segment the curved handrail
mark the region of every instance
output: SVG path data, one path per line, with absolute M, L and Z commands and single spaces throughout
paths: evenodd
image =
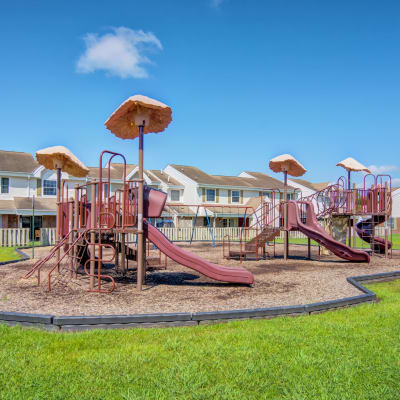
M 84 268 L 84 272 L 90 277 L 98 278 L 98 289 L 89 289 L 89 292 L 107 293 L 111 293 L 114 291 L 115 287 L 115 281 L 113 277 L 109 275 L 99 274 L 91 274 L 91 273 L 87 271 L 87 264 L 92 261 L 99 262 L 98 258 L 97 260 L 95 259 L 89 258 L 85 263 L 83 267 Z M 102 290 L 101 287 L 101 279 L 108 279 L 110 280 L 112 284 L 112 288 L 109 290 Z M 101 263 L 103 261 L 101 260 L 100 260 Z

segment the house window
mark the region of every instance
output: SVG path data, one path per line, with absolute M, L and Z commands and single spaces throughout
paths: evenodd
M 56 195 L 56 181 L 52 180 L 44 180 L 43 183 L 43 194 L 46 195 Z
M 231 199 L 232 203 L 239 203 L 240 201 L 240 191 L 233 190 L 231 193 Z
M 291 200 L 292 196 L 292 194 L 291 193 L 287 193 L 286 196 L 286 200 Z M 281 192 L 279 195 L 280 200 L 283 201 L 284 197 L 284 193 Z
M 2 194 L 6 194 L 9 193 L 9 178 L 2 177 L 1 180 L 1 192 Z
M 206 192 L 206 201 L 209 202 L 215 202 L 216 194 L 216 193 L 215 189 L 207 189 Z
M 178 190 L 171 190 L 171 201 L 178 201 L 179 203 L 180 199 L 180 191 Z

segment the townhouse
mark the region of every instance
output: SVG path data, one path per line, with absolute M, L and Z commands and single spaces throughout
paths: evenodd
M 253 223 L 251 215 L 259 206 L 262 199 L 272 203 L 283 198 L 283 182 L 262 172 L 244 171 L 236 176 L 211 175 L 194 166 L 170 164 L 161 170 L 145 169 L 144 174 L 145 184 L 168 193 L 166 206 L 160 218 L 150 222 L 158 226 L 173 226 L 177 227 L 202 226 L 227 227 L 249 226 Z M 35 215 L 34 227 L 36 232 L 43 227 L 56 227 L 56 172 L 49 170 L 38 164 L 31 154 L 22 152 L 0 151 L 0 228 L 31 228 L 33 211 Z M 289 179 L 287 191 L 287 199 L 293 199 L 310 194 L 323 188 L 328 183 L 316 184 L 298 179 Z M 64 198 L 72 197 L 76 186 L 99 177 L 99 167 L 89 167 L 89 175 L 84 178 L 78 178 L 62 173 Z M 110 189 L 112 193 L 122 187 L 124 173 L 123 164 L 113 163 L 104 167 L 101 172 L 104 179 L 110 180 Z M 126 164 L 126 179 L 134 179 L 138 177 L 138 167 L 134 164 Z
M 36 211 L 34 225 L 36 230 L 42 227 L 50 227 L 55 225 L 56 204 L 55 199 L 55 177 L 52 177 L 52 171 L 45 171 L 34 159 L 30 153 L 6 151 L 0 150 L 0 178 L 1 182 L 0 195 L 0 227 L 7 228 L 30 227 L 32 220 L 32 214 L 33 204 Z
M 296 188 L 302 193 L 302 197 L 307 197 L 312 195 L 317 192 L 322 190 L 328 187 L 330 183 L 329 182 L 313 183 L 303 179 L 301 179 L 289 177 L 288 179 L 288 183 L 292 186 Z
M 40 228 L 55 227 L 56 223 L 56 171 L 46 169 L 37 162 L 30 153 L 7 151 L 0 150 L 0 228 L 32 228 L 32 217 L 34 213 L 34 226 L 35 236 L 39 235 Z M 63 194 L 65 198 L 73 196 L 76 185 L 81 185 L 90 180 L 98 177 L 99 167 L 89 167 L 89 175 L 84 178 L 77 178 L 62 172 Z M 116 163 L 102 170 L 103 176 L 108 177 L 109 170 L 111 188 L 113 192 L 122 186 L 123 178 L 123 164 Z M 133 175 L 137 166 L 130 163 L 127 167 L 127 176 Z
M 258 207 L 262 197 L 268 201 L 282 196 L 283 186 L 282 182 L 264 173 L 245 171 L 237 176 L 210 175 L 196 167 L 183 165 L 169 164 L 163 171 L 184 186 L 180 201 L 186 206 L 180 208 L 178 204 L 174 204 L 179 214 L 176 227 L 185 227 L 194 225 L 199 226 L 229 227 L 248 226 L 252 223 L 250 216 Z M 294 187 L 288 185 L 288 199 L 294 198 L 296 192 Z

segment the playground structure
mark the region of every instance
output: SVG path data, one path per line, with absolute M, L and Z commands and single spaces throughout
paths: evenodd
M 354 262 L 369 262 L 371 254 L 383 254 L 387 257 L 391 256 L 391 228 L 386 222 L 391 213 L 391 176 L 367 174 L 364 178 L 364 187 L 348 189 L 346 178 L 342 176 L 336 183 L 308 197 L 302 197 L 299 191 L 297 200 L 286 200 L 279 190 L 270 190 L 270 198 L 260 197 L 259 206 L 192 204 L 196 209 L 193 228 L 201 208 L 207 216 L 207 209 L 217 209 L 221 215 L 233 209 L 244 218 L 240 231 L 239 250 L 230 251 L 231 237 L 223 237 L 223 254 L 225 258 L 242 260 L 260 259 L 270 255 L 265 247 L 272 246 L 275 257 L 275 239 L 281 232 L 300 231 L 308 237 L 308 254 L 310 259 L 310 239 L 314 240 L 340 258 Z M 101 154 L 97 179 L 75 187 L 74 196 L 69 198 L 66 182 L 62 183 L 58 208 L 59 212 L 57 233 L 60 240 L 47 256 L 37 262 L 27 274 L 27 278 L 36 275 L 39 285 L 46 269 L 47 287 L 49 292 L 56 283 L 79 282 L 78 277 L 86 276 L 89 281 L 89 291 L 109 293 L 115 289 L 115 278 L 125 277 L 129 271 L 138 272 L 138 208 L 138 179 L 126 180 L 126 158 L 121 154 L 105 150 Z M 160 217 L 166 202 L 167 194 L 144 185 L 143 208 L 143 227 L 144 241 L 147 245 L 147 257 L 144 250 L 145 272 L 166 268 L 167 257 L 182 265 L 189 267 L 217 281 L 245 284 L 253 284 L 253 275 L 244 269 L 223 267 L 209 262 L 173 244 L 156 228 L 148 220 Z M 318 222 L 331 220 L 336 218 L 345 218 L 348 227 L 353 228 L 353 238 L 348 235 L 347 244 L 334 239 Z M 111 191 L 111 165 L 115 158 L 121 158 L 123 166 L 123 183 L 121 188 Z M 371 246 L 370 252 L 354 248 L 356 234 Z M 156 246 L 159 255 L 150 257 L 150 242 Z M 375 227 L 385 223 L 385 235 L 378 234 Z M 134 267 L 129 270 L 128 261 L 133 261 Z M 212 233 L 212 228 L 208 218 L 208 226 Z M 106 273 L 110 268 L 112 272 Z
M 78 168 L 82 176 L 89 170 L 72 155 L 57 147 L 43 150 L 43 163 L 49 162 L 48 168 L 57 169 L 57 211 L 56 244 L 47 256 L 33 265 L 26 278 L 36 275 L 39 286 L 45 270 L 47 274 L 47 287 L 49 292 L 56 283 L 78 282 L 78 276 L 86 276 L 89 281 L 89 292 L 110 293 L 115 289 L 115 278 L 125 278 L 129 269 L 128 260 L 135 261 L 136 282 L 139 292 L 146 278 L 146 271 L 165 268 L 167 257 L 212 279 L 223 282 L 251 285 L 254 281 L 253 274 L 242 268 L 231 268 L 214 264 L 175 245 L 148 221 L 160 217 L 166 203 L 167 193 L 144 186 L 143 171 L 143 134 L 153 132 L 162 132 L 171 121 L 171 109 L 163 103 L 138 95 L 127 99 L 104 124 L 116 136 L 125 139 L 139 138 L 139 152 L 138 179 L 126 180 L 126 158 L 121 154 L 106 150 L 100 154 L 98 178 L 74 188 L 74 197 L 68 198 L 68 187 L 61 185 L 61 170 Z M 199 209 L 204 208 L 210 230 L 207 208 L 235 208 L 244 210 L 241 230 L 239 251 L 230 251 L 230 236 L 223 238 L 223 257 L 244 259 L 266 257 L 266 245 L 273 240 L 275 256 L 275 238 L 283 231 L 285 236 L 284 247 L 284 260 L 289 256 L 288 235 L 290 231 L 300 231 L 308 237 L 308 255 L 310 259 L 310 239 L 314 240 L 337 256 L 353 262 L 370 262 L 370 253 L 351 247 L 351 227 L 365 241 L 371 244 L 371 253 L 391 255 L 391 241 L 386 228 L 384 238 L 378 236 L 375 227 L 386 222 L 391 213 L 391 181 L 389 176 L 368 174 L 364 176 L 364 189 L 350 188 L 350 171 L 347 182 L 342 176 L 336 184 L 305 198 L 291 200 L 287 199 L 287 175 L 300 176 L 306 172 L 305 168 L 290 155 L 285 154 L 270 161 L 271 170 L 284 173 L 284 186 L 283 197 L 279 190 L 271 190 L 272 195 L 269 201 L 261 197 L 259 207 L 214 205 L 198 205 L 193 225 L 195 226 Z M 348 229 L 348 244 L 336 240 L 317 223 L 319 219 L 346 218 Z M 123 171 L 122 187 L 111 189 L 111 164 L 116 157 L 122 159 Z M 158 257 L 145 257 L 150 255 L 150 242 L 154 244 L 158 251 Z M 366 182 L 372 178 L 373 184 L 366 188 Z M 165 261 L 163 265 L 161 253 L 165 254 Z M 248 209 L 253 213 L 247 219 Z M 245 222 L 254 219 L 251 226 Z M 356 222 L 357 217 L 365 218 Z
M 139 244 L 137 240 L 138 234 L 138 179 L 126 180 L 126 158 L 121 154 L 105 150 L 101 153 L 98 179 L 75 187 L 75 195 L 70 200 L 64 196 L 66 189 L 64 184 L 58 209 L 61 216 L 58 227 L 60 240 L 47 256 L 36 263 L 26 275 L 26 278 L 36 275 L 40 285 L 44 269 L 47 273 L 47 287 L 49 291 L 57 283 L 67 284 L 69 280 L 77 280 L 78 275 L 88 276 L 89 280 L 89 291 L 104 293 L 111 293 L 115 287 L 115 277 L 125 276 L 127 272 L 126 263 L 128 259 L 138 262 Z M 147 222 L 147 218 L 156 218 L 160 216 L 164 207 L 167 197 L 166 193 L 145 186 L 143 200 L 143 227 L 144 239 L 154 244 L 159 251 L 178 263 L 193 269 L 217 281 L 244 284 L 252 284 L 254 279 L 251 273 L 241 268 L 230 268 L 216 265 L 180 248 L 172 243 L 156 228 Z M 110 165 L 115 156 L 122 158 L 124 168 L 122 188 L 111 193 L 111 180 Z M 147 269 L 166 268 L 161 263 L 161 256 L 158 257 L 159 265 L 151 265 L 144 254 Z M 106 155 L 110 156 L 107 163 L 107 177 L 103 176 L 103 159 Z M 102 273 L 106 265 L 112 267 L 113 274 Z M 128 236 L 137 236 L 133 241 L 129 241 Z
M 279 236 L 280 232 L 301 231 L 308 239 L 308 255 L 310 259 L 310 240 L 312 239 L 340 258 L 350 261 L 359 262 L 369 262 L 370 255 L 379 254 L 392 258 L 392 226 L 387 223 L 390 216 L 392 207 L 391 190 L 391 177 L 387 175 L 378 175 L 366 174 L 364 178 L 363 188 L 357 188 L 354 184 L 350 190 L 346 177 L 340 177 L 336 184 L 330 186 L 307 197 L 300 197 L 296 200 L 285 201 L 281 195 L 272 195 L 270 200 L 260 197 L 260 205 L 252 216 L 253 223 L 248 227 L 243 228 L 243 234 L 240 240 L 240 251 L 230 252 L 230 237 L 224 244 L 224 258 L 237 258 L 243 260 L 264 258 L 266 253 L 265 247 L 271 240 L 275 255 L 275 237 Z M 337 218 L 344 219 L 346 227 L 345 234 L 345 242 L 333 239 L 334 231 L 328 233 L 317 221 L 323 222 L 327 226 L 334 224 Z M 356 235 L 363 241 L 371 245 L 369 250 L 356 248 Z M 383 224 L 384 233 L 379 233 L 376 228 Z M 252 239 L 248 240 L 250 231 L 256 231 Z

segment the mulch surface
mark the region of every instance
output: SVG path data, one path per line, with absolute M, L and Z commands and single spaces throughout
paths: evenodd
M 136 273 L 132 269 L 126 277 L 116 276 L 116 290 L 110 294 L 88 292 L 88 277 L 79 274 L 77 280 L 71 280 L 67 274 L 55 275 L 51 291 L 47 292 L 47 279 L 46 266 L 42 274 L 42 283 L 38 287 L 36 277 L 24 279 L 24 276 L 38 259 L 47 255 L 51 248 L 39 248 L 35 250 L 36 259 L 0 266 L 0 310 L 61 315 L 134 314 L 168 312 L 190 312 L 253 308 L 304 304 L 357 295 L 361 293 L 346 281 L 347 277 L 352 276 L 400 270 L 400 251 L 393 251 L 393 259 L 386 259 L 381 256 L 373 256 L 369 264 L 347 262 L 336 257 L 323 255 L 318 263 L 318 247 L 312 247 L 312 261 L 306 259 L 307 247 L 293 244 L 290 248 L 290 260 L 284 261 L 282 257 L 282 245 L 276 245 L 276 258 L 254 261 L 225 260 L 222 256 L 222 246 L 213 247 L 208 243 L 178 244 L 187 250 L 191 251 L 208 260 L 221 265 L 246 268 L 254 274 L 255 284 L 251 287 L 216 282 L 194 271 L 168 260 L 167 270 L 158 270 L 148 273 L 146 284 L 143 291 L 139 293 L 136 289 Z M 113 270 L 106 266 L 103 272 L 112 274 Z M 128 265 L 133 269 L 135 263 L 131 260 Z M 110 287 L 109 283 L 104 282 L 104 288 Z M 239 250 L 233 245 L 232 250 Z M 31 250 L 24 250 L 29 255 Z M 273 253 L 271 246 L 268 252 Z M 158 254 L 152 250 L 152 255 Z

